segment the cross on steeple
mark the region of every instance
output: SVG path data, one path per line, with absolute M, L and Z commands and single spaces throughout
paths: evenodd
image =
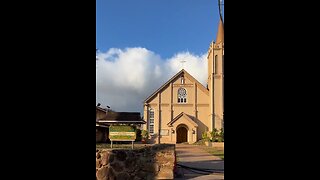
M 187 62 L 184 60 L 180 60 L 181 66 L 182 64 L 182 69 L 184 68 L 183 64 L 184 65 L 183 63 Z

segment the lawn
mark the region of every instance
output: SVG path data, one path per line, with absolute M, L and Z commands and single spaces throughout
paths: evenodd
M 206 146 L 204 141 L 202 140 L 197 141 L 199 142 L 194 143 L 194 145 L 197 145 L 209 153 L 215 156 L 217 156 L 221 158 L 223 161 L 224 159 L 224 148 L 222 147 L 210 147 Z
M 202 148 L 209 153 L 215 156 L 217 156 L 221 158 L 223 161 L 224 159 L 224 148 L 222 147 L 213 147 L 201 146 L 201 148 Z

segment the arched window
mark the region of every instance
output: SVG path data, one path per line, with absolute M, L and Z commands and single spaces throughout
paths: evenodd
M 186 89 L 182 88 L 179 88 L 178 91 L 178 103 L 186 103 L 186 98 L 187 96 Z
M 218 55 L 215 55 L 214 65 L 215 71 L 215 72 L 213 73 L 218 74 Z
M 184 84 L 185 82 L 184 76 L 182 74 L 181 79 L 181 84 Z
M 224 54 L 222 57 L 222 74 L 224 74 Z
M 154 134 L 154 111 L 151 107 L 149 110 L 149 126 L 148 130 L 149 128 L 149 133 L 152 134 Z

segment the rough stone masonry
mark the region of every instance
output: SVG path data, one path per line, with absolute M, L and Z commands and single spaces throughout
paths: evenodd
M 96 180 L 144 180 L 167 179 L 174 179 L 175 157 L 175 144 L 155 144 L 157 145 L 143 147 L 143 148 L 135 150 L 96 150 Z

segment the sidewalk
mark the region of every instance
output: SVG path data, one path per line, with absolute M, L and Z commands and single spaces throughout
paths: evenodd
M 215 169 L 224 170 L 224 161 L 222 160 L 218 157 L 212 155 L 206 152 L 199 147 L 195 145 L 177 144 L 176 145 L 176 149 L 177 163 L 182 165 L 185 166 L 206 169 Z M 188 169 L 179 167 L 178 171 L 181 176 L 181 177 L 174 179 L 179 180 L 191 179 L 194 180 L 223 180 L 224 178 L 224 173 L 208 173 L 196 171 L 196 172 L 192 171 Z

